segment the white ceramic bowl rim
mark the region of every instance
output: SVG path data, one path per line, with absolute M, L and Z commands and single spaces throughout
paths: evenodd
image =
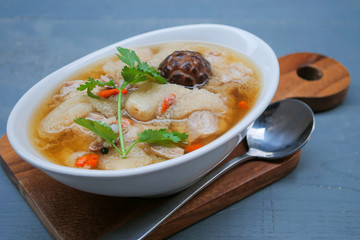
M 33 91 L 32 88 L 22 96 L 12 111 L 8 119 L 7 130 L 9 140 L 14 149 L 20 157 L 27 160 L 30 164 L 41 169 L 61 174 L 102 178 L 141 175 L 151 173 L 175 166 L 180 163 L 191 160 L 200 156 L 214 148 L 218 147 L 222 144 L 235 136 L 252 123 L 267 107 L 275 93 L 277 88 L 277 84 L 266 90 L 264 97 L 265 101 L 258 101 L 256 108 L 258 111 L 252 111 L 255 107 L 238 123 L 231 129 L 210 143 L 201 148 L 196 151 L 188 153 L 180 157 L 162 162 L 136 168 L 116 170 L 91 170 L 74 168 L 58 165 L 47 160 L 37 160 L 35 156 L 27 150 L 19 146 L 19 141 L 13 133 L 16 127 L 14 123 L 14 117 L 20 113 L 19 105 L 24 104 L 30 100 L 29 97 Z M 114 48 L 117 46 L 122 46 L 141 38 L 167 31 L 182 31 L 196 28 L 221 29 L 240 33 L 249 37 L 255 40 L 267 50 L 274 63 L 274 73 L 272 78 L 279 78 L 279 69 L 276 55 L 268 45 L 264 41 L 252 34 L 241 29 L 225 25 L 213 24 L 193 24 L 161 29 L 149 32 L 132 37 L 116 43 L 94 52 L 87 55 L 63 67 L 64 68 L 79 61 L 90 58 L 110 48 Z M 50 75 L 39 81 L 34 87 L 45 81 Z M 278 80 L 273 81 L 278 83 Z

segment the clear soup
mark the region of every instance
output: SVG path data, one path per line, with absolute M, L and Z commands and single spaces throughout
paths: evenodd
M 131 85 L 127 87 L 127 93 L 122 95 L 122 108 L 121 112 L 125 145 L 127 148 L 137 139 L 139 133 L 147 129 L 166 129 L 170 131 L 184 132 L 189 135 L 185 143 L 181 143 L 170 146 L 161 146 L 145 143 L 138 143 L 131 150 L 126 158 L 122 158 L 113 146 L 92 132 L 77 124 L 73 120 L 80 117 L 104 122 L 117 132 L 117 95 L 97 99 L 88 97 L 85 91 L 78 91 L 77 88 L 91 78 L 104 82 L 111 80 L 120 85 L 122 81 L 121 71 L 124 65 L 115 54 L 83 69 L 64 81 L 44 102 L 34 114 L 30 132 L 33 143 L 37 150 L 51 161 L 57 164 L 72 167 L 79 167 L 75 164 L 80 157 L 95 153 L 98 157 L 98 162 L 93 169 L 123 169 L 143 166 L 163 161 L 186 154 L 192 150 L 190 146 L 201 147 L 214 140 L 237 124 L 251 109 L 257 101 L 261 88 L 261 77 L 255 66 L 245 57 L 230 49 L 211 44 L 181 42 L 133 48 L 142 61 L 156 68 L 170 54 L 176 50 L 189 50 L 201 53 L 207 61 L 211 63 L 212 74 L 208 82 L 200 88 L 190 89 L 178 84 L 161 84 L 151 81 Z M 161 107 L 165 98 L 172 94 L 176 95 L 175 102 L 162 112 Z M 96 87 L 93 91 L 94 95 L 109 88 L 107 87 Z M 119 148 L 119 140 L 114 142 Z

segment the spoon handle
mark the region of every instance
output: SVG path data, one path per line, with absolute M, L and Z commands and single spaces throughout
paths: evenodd
M 245 154 L 232 159 L 199 180 L 188 188 L 177 194 L 164 203 L 159 207 L 149 211 L 136 219 L 125 224 L 119 228 L 112 231 L 103 238 L 126 239 L 143 239 L 172 214 L 178 209 L 186 203 L 200 192 L 206 187 L 229 170 L 235 166 L 240 164 L 253 158 L 254 157 L 247 154 Z

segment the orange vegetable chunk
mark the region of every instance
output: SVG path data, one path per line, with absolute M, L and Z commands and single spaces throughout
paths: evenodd
M 85 155 L 81 157 L 77 160 L 75 164 L 77 167 L 91 169 L 91 168 L 95 168 L 97 165 L 99 156 L 98 155 L 94 153 L 94 154 Z
M 185 147 L 185 151 L 188 152 L 186 153 L 194 151 L 204 146 L 202 145 L 204 144 L 196 143 L 198 144 L 187 145 L 189 146 Z
M 174 102 L 175 104 L 176 94 L 172 94 L 170 95 L 164 99 L 164 100 L 161 107 L 161 112 L 164 113 Z
M 246 102 L 242 100 L 242 101 L 239 102 L 238 105 L 241 109 L 247 109 L 247 107 L 248 107 Z
M 102 91 L 101 91 L 97 94 L 101 97 L 107 98 L 113 95 L 115 95 L 119 93 L 119 90 L 115 88 L 116 89 L 110 89 Z

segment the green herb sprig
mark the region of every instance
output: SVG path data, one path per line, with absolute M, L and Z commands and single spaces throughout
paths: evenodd
M 136 143 L 141 142 L 146 142 L 161 145 L 169 145 L 180 142 L 185 142 L 188 136 L 186 133 L 170 132 L 166 129 L 162 129 L 156 130 L 148 129 L 138 134 L 139 138 L 126 150 L 125 149 L 124 139 L 121 121 L 121 113 L 122 91 L 126 86 L 149 80 L 154 80 L 161 84 L 163 84 L 167 82 L 154 67 L 150 67 L 146 62 L 141 62 L 140 58 L 136 55 L 135 51 L 130 50 L 125 48 L 117 47 L 119 54 L 116 54 L 122 62 L 128 65 L 123 67 L 121 74 L 124 80 L 120 87 L 116 86 L 113 80 L 106 82 L 101 82 L 92 78 L 90 78 L 83 84 L 78 87 L 77 90 L 82 91 L 86 90 L 89 97 L 96 98 L 100 98 L 91 91 L 97 86 L 108 86 L 113 87 L 119 90 L 118 99 L 118 124 L 120 144 L 121 150 L 115 144 L 115 140 L 117 139 L 117 135 L 108 124 L 98 121 L 82 118 L 75 119 L 74 122 L 88 129 L 104 139 L 106 141 L 110 143 L 120 154 L 124 159 Z
M 116 88 L 118 87 L 115 85 L 113 80 L 111 80 L 108 82 L 101 82 L 93 78 L 89 78 L 86 82 L 78 87 L 77 90 L 82 91 L 87 90 L 87 95 L 90 97 L 99 99 L 100 98 L 99 96 L 92 93 L 92 90 L 97 86 L 110 86 Z

